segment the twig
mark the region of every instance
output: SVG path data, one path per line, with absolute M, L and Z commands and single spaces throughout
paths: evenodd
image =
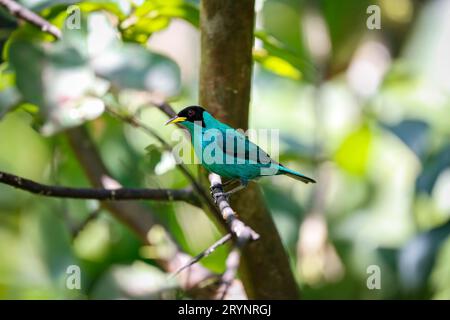
M 94 220 L 98 217 L 102 210 L 101 206 L 89 214 L 87 218 L 86 218 L 80 223 L 72 228 L 71 233 L 72 239 L 76 239 L 80 233 L 90 222 Z
M 223 245 L 232 239 L 232 235 L 229 233 L 227 234 L 205 250 L 196 256 L 187 264 L 181 267 L 175 272 L 174 271 L 173 276 L 177 275 L 184 270 L 189 267 L 201 260 L 203 258 L 208 256 L 214 252 L 219 246 Z
M 10 0 L 0 0 L 0 6 L 4 7 L 10 14 L 22 20 L 26 21 L 42 30 L 44 32 L 48 33 L 52 35 L 58 39 L 62 36 L 61 32 L 58 28 L 47 21 L 32 11 L 24 7 L 18 3 L 14 1 Z
M 236 277 L 240 262 L 241 254 L 240 246 L 235 246 L 229 254 L 226 261 L 226 270 L 223 274 L 220 281 L 220 285 L 217 290 L 218 296 L 220 300 L 224 300 L 232 284 Z
M 255 240 L 259 239 L 259 234 L 254 231 L 254 230 L 247 226 L 239 219 L 234 211 L 231 207 L 226 197 L 222 186 L 221 178 L 218 174 L 211 173 L 209 176 L 209 180 L 211 184 L 211 191 L 213 196 L 217 201 L 217 205 L 221 212 L 223 218 L 226 222 L 230 230 L 235 238 L 239 241 L 243 241 L 244 239 L 251 240 Z
M 237 216 L 231 207 L 227 199 L 223 194 L 223 189 L 221 179 L 221 177 L 215 174 L 210 174 L 209 178 L 211 185 L 211 190 L 213 195 L 217 200 L 217 204 L 224 220 L 227 224 L 230 231 L 229 233 L 181 267 L 174 273 L 174 276 L 198 262 L 203 258 L 209 255 L 216 249 L 234 237 L 234 247 L 229 254 L 226 261 L 226 270 L 220 278 L 219 285 L 216 291 L 216 295 L 221 299 L 225 298 L 235 278 L 240 264 L 241 250 L 249 241 L 253 241 L 259 239 L 260 235 L 251 228 L 245 225 Z
M 223 273 L 218 291 L 220 294 L 220 299 L 224 299 L 232 283 L 236 276 L 239 267 L 241 254 L 241 249 L 250 241 L 258 240 L 260 236 L 253 229 L 246 225 L 239 219 L 229 203 L 228 200 L 224 194 L 221 178 L 219 175 L 211 173 L 209 176 L 209 180 L 211 184 L 211 190 L 212 194 L 215 199 L 220 210 L 223 218 L 226 222 L 235 240 L 235 245 L 229 254 L 226 261 L 226 271 Z
M 176 112 L 168 102 L 164 100 L 162 101 L 156 101 L 155 99 L 151 99 L 150 97 L 150 104 L 151 104 L 159 109 L 169 117 L 173 117 L 177 114 Z
M 178 190 L 166 189 L 148 189 L 128 188 L 108 189 L 76 188 L 46 185 L 24 178 L 11 174 L 0 171 L 0 182 L 22 190 L 48 197 L 68 198 L 77 199 L 112 200 L 116 201 L 125 200 L 147 200 L 170 201 L 184 201 L 194 205 L 199 206 L 199 202 L 191 188 Z

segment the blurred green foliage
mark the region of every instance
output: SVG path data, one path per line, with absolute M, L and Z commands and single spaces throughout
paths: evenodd
M 312 189 L 287 178 L 261 179 L 264 194 L 288 252 L 304 298 L 332 298 L 385 299 L 389 298 L 450 299 L 450 62 L 449 2 L 443 1 L 391 0 L 365 1 L 257 0 L 251 127 L 280 129 L 280 161 L 318 179 L 318 185 Z M 124 186 L 182 188 L 189 183 L 177 170 L 157 140 L 105 113 L 106 106 L 125 113 L 139 111 L 143 104 L 142 92 L 155 92 L 169 99 L 178 107 L 196 102 L 199 39 L 198 34 L 199 16 L 198 1 L 123 1 L 105 0 L 73 1 L 23 0 L 22 4 L 38 12 L 62 29 L 63 37 L 57 42 L 33 26 L 19 23 L 0 9 L 0 46 L 3 52 L 0 67 L 0 170 L 51 184 L 87 186 L 88 182 L 62 133 L 68 128 L 85 123 L 97 142 L 106 165 Z M 97 202 L 41 198 L 0 184 L 0 299 L 175 298 L 184 297 L 155 264 L 152 248 L 144 247 L 136 236 L 103 210 L 79 232 L 73 232 L 90 215 L 99 210 Z M 147 202 L 184 250 L 195 255 L 219 238 L 219 233 L 203 212 L 186 204 L 167 204 Z M 145 108 L 140 111 L 140 119 L 170 141 L 172 129 L 161 126 L 166 117 L 154 108 Z M 80 265 L 82 272 L 82 290 L 68 290 L 65 285 L 68 265 Z M 214 271 L 223 271 L 227 247 L 222 247 L 201 263 Z M 366 9 L 372 3 L 381 7 L 381 30 L 368 30 Z M 369 265 L 378 265 L 381 271 L 381 290 L 369 290 L 366 284 Z M 80 28 L 70 29 L 65 21 L 75 17 L 65 10 L 74 3 L 80 10 Z M 196 165 L 187 165 L 193 173 Z

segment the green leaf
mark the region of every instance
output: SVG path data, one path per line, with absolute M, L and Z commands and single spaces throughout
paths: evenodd
M 44 135 L 49 135 L 69 127 L 77 126 L 85 121 L 98 117 L 104 110 L 103 101 L 94 97 L 90 97 L 90 93 L 94 91 L 98 81 L 84 58 L 74 48 L 68 47 L 62 42 L 46 48 L 40 45 L 27 41 L 15 41 L 10 46 L 10 62 L 16 73 L 16 85 L 25 100 L 39 106 L 41 115 L 46 122 L 40 130 Z
M 161 0 L 156 0 L 152 1 L 145 1 L 138 7 L 136 9 L 133 15 L 126 19 L 121 25 L 122 32 L 125 40 L 134 42 L 145 43 L 151 35 L 155 32 L 165 29 L 173 18 L 180 18 L 190 23 L 195 27 L 199 28 L 199 10 L 197 6 L 191 3 L 181 0 L 169 0 L 165 1 Z
M 261 65 L 265 69 L 272 72 L 277 75 L 295 80 L 300 80 L 302 76 L 301 71 L 296 68 L 291 64 L 287 61 L 279 57 L 269 55 L 266 50 L 253 50 L 253 59 Z
M 149 169 L 153 172 L 154 172 L 156 167 L 161 160 L 162 156 L 162 152 L 161 148 L 153 144 L 151 144 L 145 148 L 146 152 L 146 167 L 147 171 Z
M 180 86 L 180 71 L 176 63 L 164 56 L 154 53 L 139 45 L 133 44 L 126 44 L 117 47 L 103 54 L 100 59 L 96 59 L 92 64 L 97 74 L 102 77 L 112 82 L 112 84 L 120 88 L 125 88 L 155 92 L 161 93 L 167 96 L 171 96 L 178 93 Z
M 373 135 L 368 125 L 364 125 L 352 132 L 347 136 L 337 150 L 334 156 L 336 163 L 341 166 L 344 170 L 357 175 L 361 175 L 366 172 L 367 164 L 373 139 Z
M 314 81 L 317 72 L 314 66 L 311 62 L 308 56 L 306 56 L 304 52 L 298 52 L 299 49 L 291 47 L 264 31 L 260 30 L 255 31 L 255 37 L 263 43 L 263 49 L 256 49 L 254 55 L 253 56 L 256 61 L 260 60 L 259 55 L 270 57 L 275 57 L 277 61 L 283 61 L 278 64 L 286 65 L 283 68 L 295 69 L 297 72 L 292 71 L 288 74 L 294 74 L 298 73 L 298 75 L 294 75 L 293 79 L 298 80 L 300 76 L 303 80 Z M 279 75 L 283 76 L 285 75 L 281 74 Z M 272 61 L 269 65 L 273 63 Z M 271 71 L 273 70 L 267 69 Z
M 180 71 L 176 63 L 170 59 L 162 55 L 152 52 L 143 46 L 136 44 L 121 42 L 119 38 L 116 30 L 105 15 L 98 13 L 89 15 L 88 28 L 87 50 L 89 55 L 90 65 L 97 75 L 109 81 L 118 88 L 122 88 L 157 92 L 166 96 L 171 96 L 177 94 L 181 85 Z
M 144 1 L 142 5 L 137 8 L 135 12 L 135 16 L 140 17 L 153 17 L 162 16 L 170 18 L 181 18 L 187 21 L 196 27 L 199 27 L 199 10 L 197 6 L 192 3 L 187 2 L 182 0 L 154 0 L 152 1 Z
M 88 1 L 81 1 L 77 4 L 83 12 L 92 12 L 96 11 L 103 10 L 107 11 L 113 14 L 118 18 L 120 19 L 124 19 L 126 17 L 126 13 L 124 9 L 120 6 L 120 1 L 104 0 L 92 0 Z
M 8 112 L 13 109 L 17 106 L 21 99 L 20 95 L 16 88 L 15 87 L 11 87 L 0 91 L 0 121 L 4 115 Z
M 0 64 L 0 120 L 6 113 L 14 108 L 19 103 L 21 98 L 20 94 L 14 85 L 15 81 L 15 77 L 13 72 L 8 67 L 7 63 Z
M 152 18 L 141 18 L 129 28 L 125 29 L 122 33 L 125 41 L 136 42 L 140 43 L 145 44 L 150 36 L 155 32 L 159 31 L 166 28 L 170 24 L 170 19 L 166 17 L 160 16 Z

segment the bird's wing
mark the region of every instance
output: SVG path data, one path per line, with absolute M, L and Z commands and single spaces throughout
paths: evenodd
M 263 164 L 276 163 L 265 151 L 255 144 L 250 141 L 245 135 L 234 129 L 230 127 L 226 126 L 228 128 L 221 128 L 222 137 L 218 137 L 217 141 L 218 145 L 222 151 L 226 154 L 242 160 L 247 161 L 253 162 L 257 164 Z

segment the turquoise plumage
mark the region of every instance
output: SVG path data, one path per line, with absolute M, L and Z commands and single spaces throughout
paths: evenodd
M 176 117 L 171 119 L 166 123 L 179 123 L 185 127 L 190 133 L 191 139 L 195 152 L 201 163 L 207 170 L 229 179 L 238 179 L 242 185 L 226 193 L 230 194 L 241 189 L 247 185 L 249 181 L 254 180 L 262 176 L 285 175 L 305 183 L 315 183 L 314 180 L 286 167 L 270 158 L 268 154 L 255 144 L 250 141 L 245 135 L 238 131 L 214 118 L 210 113 L 198 106 L 190 106 L 179 112 Z

